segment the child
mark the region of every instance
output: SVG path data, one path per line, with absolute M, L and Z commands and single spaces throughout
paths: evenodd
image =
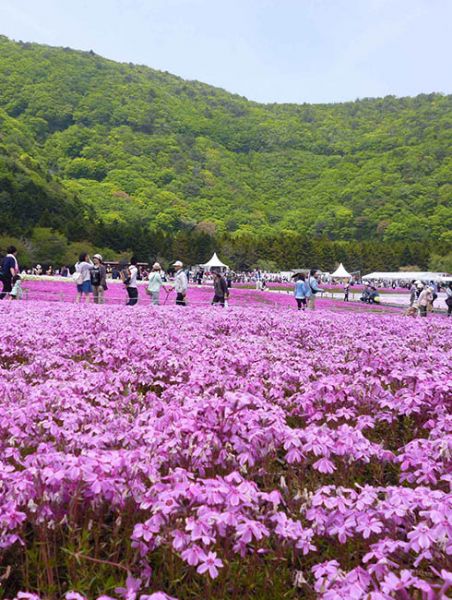
M 295 283 L 294 294 L 296 301 L 298 310 L 305 310 L 307 303 L 307 284 L 305 280 L 305 275 L 301 273 L 298 275 Z
M 404 315 L 405 316 L 416 318 L 418 314 L 418 305 L 419 304 L 415 303 L 414 304 L 410 306 L 405 310 Z
M 13 300 L 21 300 L 23 296 L 23 291 L 21 283 L 21 277 L 17 274 L 13 277 L 12 281 L 12 285 L 13 285 L 12 289 L 10 293 L 10 299 Z

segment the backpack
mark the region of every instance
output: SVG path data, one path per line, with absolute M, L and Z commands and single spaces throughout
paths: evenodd
M 311 284 L 311 275 L 308 280 L 308 284 L 311 294 L 315 296 L 318 292 L 318 290 L 313 288 Z
M 73 280 L 76 285 L 82 285 L 84 281 L 84 276 L 82 272 L 76 270 L 73 274 L 72 277 Z

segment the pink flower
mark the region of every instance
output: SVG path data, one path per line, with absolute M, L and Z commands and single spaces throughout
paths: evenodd
M 364 538 L 367 539 L 374 533 L 380 533 L 383 528 L 381 522 L 376 519 L 372 518 L 368 518 L 363 516 L 362 518 L 358 519 L 358 523 L 356 529 L 357 531 L 362 533 Z
M 336 469 L 336 468 L 333 462 L 326 458 L 321 458 L 313 464 L 313 467 L 317 470 L 322 473 L 329 473 L 329 474 L 333 473 Z
M 129 574 L 126 580 L 126 588 L 121 587 L 115 588 L 115 591 L 125 599 L 123 600 L 135 600 L 138 592 L 142 584 L 141 579 L 135 578 Z
M 415 579 L 412 574 L 409 570 L 402 570 L 399 576 L 398 576 L 391 572 L 387 574 L 381 586 L 382 589 L 385 593 L 390 594 L 399 590 L 403 590 L 409 588 L 414 583 Z
M 175 598 L 170 596 L 163 592 L 158 591 L 160 592 L 155 592 L 149 595 L 140 595 L 139 600 L 178 600 Z
M 181 553 L 182 559 L 192 566 L 196 566 L 201 560 L 204 555 L 205 557 L 204 551 L 200 547 L 196 545 L 192 545 Z
M 409 532 L 407 537 L 410 541 L 410 546 L 414 551 L 419 552 L 423 551 L 428 549 L 435 540 L 432 534 L 430 529 L 425 522 L 421 522 L 412 530 L 414 531 Z
M 179 530 L 175 530 L 173 533 L 173 548 L 177 551 L 179 551 L 186 547 L 190 540 L 190 536 L 186 534 Z
M 240 541 L 246 544 L 250 543 L 252 541 L 253 537 L 257 540 L 261 540 L 264 535 L 268 535 L 268 529 L 264 526 L 256 521 L 246 520 L 239 524 L 236 528 L 237 533 L 240 538 Z
M 209 552 L 206 556 L 205 552 L 201 558 L 201 564 L 198 566 L 197 571 L 198 573 L 203 574 L 208 571 L 209 574 L 212 579 L 216 578 L 218 575 L 218 571 L 217 567 L 219 568 L 223 567 L 223 562 L 217 556 L 216 552 Z
M 133 533 L 133 539 L 142 539 L 146 542 L 150 541 L 154 536 L 154 532 L 147 521 L 144 523 L 135 525 Z

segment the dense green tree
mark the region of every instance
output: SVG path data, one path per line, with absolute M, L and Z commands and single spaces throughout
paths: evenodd
M 36 262 L 44 264 L 49 264 L 54 263 L 61 266 L 65 261 L 68 243 L 67 238 L 61 233 L 52 229 L 43 227 L 37 227 L 33 230 L 33 234 L 31 240 L 34 250 L 33 257 Z
M 33 248 L 30 242 L 23 239 L 19 239 L 11 236 L 0 236 L 0 256 L 6 255 L 9 246 L 14 246 L 18 249 L 17 258 L 20 266 L 25 265 L 30 265 L 33 261 L 34 257 Z
M 442 256 L 441 255 L 433 254 L 430 258 L 428 268 L 435 272 L 441 272 L 452 273 L 452 251 L 446 255 Z
M 452 246 L 452 161 L 450 157 L 452 122 L 452 96 L 432 94 L 408 98 L 390 97 L 327 105 L 259 104 L 199 82 L 191 82 L 141 66 L 118 64 L 91 53 L 14 42 L 0 37 L 0 234 L 32 238 L 34 226 L 53 229 L 74 243 L 90 239 L 93 246 L 110 248 L 112 254 L 134 250 L 141 258 L 184 256 L 187 262 L 204 261 L 214 248 L 220 248 L 235 267 L 247 268 L 257 264 L 333 267 L 338 260 L 347 259 L 350 268 L 401 266 L 405 264 L 427 264 L 429 251 L 446 255 Z

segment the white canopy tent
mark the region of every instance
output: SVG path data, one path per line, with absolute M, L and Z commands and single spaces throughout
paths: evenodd
M 229 269 L 228 265 L 224 264 L 218 257 L 215 251 L 214 253 L 210 260 L 206 263 L 202 265 L 201 265 L 205 270 L 209 271 L 213 269 Z
M 332 278 L 340 278 L 344 279 L 347 278 L 351 278 L 351 274 L 347 272 L 343 265 L 343 263 L 340 263 L 339 267 L 331 275 Z
M 447 274 L 436 272 L 373 272 L 362 277 L 362 280 L 405 280 L 438 281 L 447 279 Z

